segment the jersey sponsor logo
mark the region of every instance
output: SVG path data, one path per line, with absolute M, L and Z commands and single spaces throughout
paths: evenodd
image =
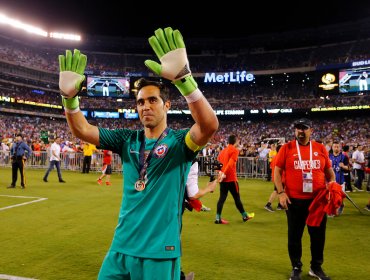
M 321 164 L 320 160 L 312 160 L 310 163 L 310 160 L 303 160 L 301 163 L 298 159 L 298 161 L 294 161 L 294 169 L 301 169 L 305 170 L 312 169 L 319 169 L 321 168 Z
M 166 144 L 162 144 L 157 147 L 156 148 L 154 152 L 154 157 L 158 158 L 162 158 L 167 154 L 168 150 L 168 146 Z

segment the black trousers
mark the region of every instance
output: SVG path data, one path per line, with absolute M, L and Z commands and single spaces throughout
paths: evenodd
M 356 188 L 361 189 L 362 189 L 362 183 L 364 179 L 365 175 L 364 177 L 364 170 L 360 169 L 354 169 L 355 173 L 356 180 L 354 184 Z
M 272 177 L 272 170 L 270 166 L 270 162 L 267 162 L 267 181 L 271 181 Z
M 353 190 L 351 183 L 351 172 L 347 172 L 349 173 L 345 173 L 344 175 L 345 187 L 346 192 L 347 190 L 352 192 Z
M 18 176 L 18 170 L 19 170 L 21 178 L 21 186 L 25 186 L 25 177 L 24 170 L 25 160 L 22 158 L 24 157 L 17 157 L 13 160 L 12 161 L 12 181 L 11 185 L 14 186 L 16 186 L 16 184 Z
M 83 163 L 83 168 L 82 173 L 89 173 L 91 164 L 92 156 L 84 156 Z
M 224 203 L 225 202 L 229 192 L 232 194 L 235 204 L 240 213 L 246 212 L 245 211 L 243 205 L 240 198 L 239 187 L 238 183 L 237 181 L 233 182 L 221 182 L 220 185 L 220 196 L 217 205 L 217 214 L 221 215 Z
M 309 212 L 308 210 L 312 200 L 294 199 L 290 198 L 292 203 L 288 205 L 288 209 L 286 211 L 288 226 L 288 250 L 291 263 L 293 268 L 296 267 L 301 268 L 303 264 L 301 263 L 302 251 L 302 238 L 307 219 Z M 310 238 L 311 258 L 311 268 L 319 268 L 323 263 L 324 258 L 323 255 L 325 243 L 326 227 L 327 217 L 325 215 L 319 227 L 315 227 L 307 226 Z

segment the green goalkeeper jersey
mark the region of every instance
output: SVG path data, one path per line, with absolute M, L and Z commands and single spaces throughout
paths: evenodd
M 182 208 L 187 177 L 192 161 L 197 155 L 185 145 L 185 136 L 188 130 L 175 130 L 169 129 L 167 136 L 158 142 L 154 150 L 147 169 L 145 189 L 141 191 L 135 190 L 135 184 L 139 178 L 139 165 L 140 147 L 144 137 L 144 131 L 123 129 L 110 130 L 99 128 L 100 149 L 108 149 L 121 156 L 124 172 L 123 195 L 119 218 L 112 243 L 111 250 L 132 256 L 147 258 L 176 258 L 181 256 L 181 243 L 180 238 L 182 218 Z M 149 154 L 158 139 L 145 139 L 145 155 Z

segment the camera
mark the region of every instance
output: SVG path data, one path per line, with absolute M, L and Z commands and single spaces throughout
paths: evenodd
M 219 171 L 222 169 L 223 165 L 223 164 L 216 159 L 212 157 L 211 157 L 204 161 L 205 171 L 206 175 L 210 177 L 210 182 L 214 180 L 215 179 L 215 175 L 217 175 L 217 171 Z
M 216 160 L 212 160 L 214 161 L 206 161 L 204 162 L 205 166 L 206 166 L 212 171 L 210 172 L 220 171 L 222 169 L 223 165 L 222 163 Z

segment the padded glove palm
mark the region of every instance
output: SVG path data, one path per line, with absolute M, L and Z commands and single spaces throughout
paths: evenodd
M 84 73 L 87 63 L 87 56 L 79 52 L 79 50 L 75 49 L 72 56 L 71 50 L 66 50 L 66 55 L 58 55 L 60 71 L 59 80 L 59 88 L 60 88 L 64 106 L 69 109 L 74 109 L 78 107 L 78 99 L 74 98 L 78 93 L 81 89 L 82 83 L 85 79 Z
M 161 63 L 161 64 L 151 60 L 146 60 L 145 65 L 151 70 L 158 75 L 169 80 L 171 80 L 184 96 L 186 96 L 195 91 L 198 87 L 192 75 L 189 67 L 189 63 L 183 38 L 179 30 L 174 30 L 170 27 L 163 29 L 160 28 L 155 31 L 155 35 L 150 37 L 148 41 Z

